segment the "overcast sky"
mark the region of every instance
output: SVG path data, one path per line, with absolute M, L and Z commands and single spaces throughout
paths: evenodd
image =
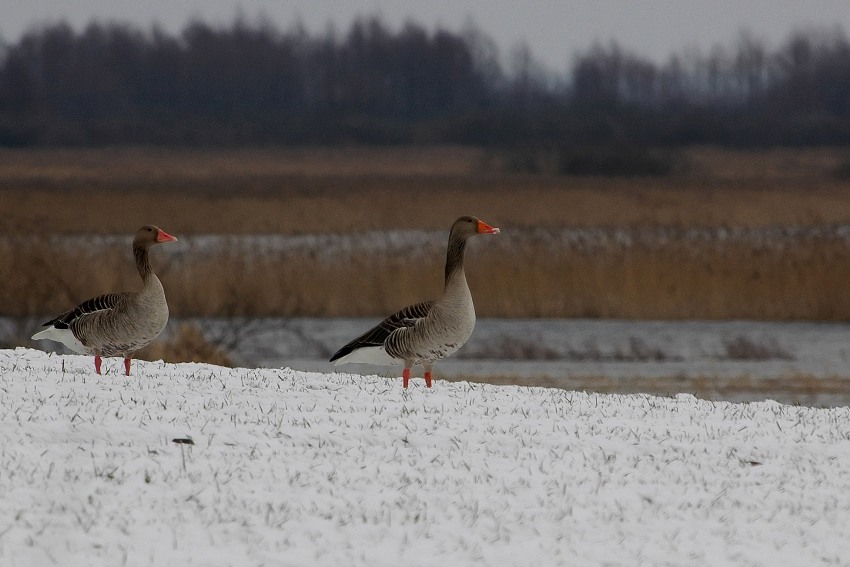
M 820 27 L 850 29 L 850 0 L 441 0 L 238 0 L 0 0 L 0 35 L 5 42 L 16 41 L 31 25 L 65 19 L 78 29 L 93 19 L 129 21 L 145 26 L 155 21 L 168 30 L 178 32 L 190 19 L 197 18 L 214 23 L 229 23 L 239 11 L 250 21 L 264 14 L 284 30 L 298 20 L 314 33 L 324 31 L 330 21 L 343 30 L 357 15 L 378 15 L 394 30 L 409 19 L 432 29 L 438 25 L 457 32 L 470 20 L 495 40 L 503 56 L 523 40 L 528 44 L 539 61 L 554 71 L 566 70 L 574 52 L 586 49 L 596 41 L 607 42 L 614 40 L 631 51 L 662 63 L 670 53 L 693 47 L 707 50 L 717 44 L 732 46 L 743 28 L 774 48 L 793 30 Z

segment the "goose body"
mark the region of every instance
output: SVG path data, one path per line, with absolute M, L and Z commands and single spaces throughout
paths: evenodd
M 178 240 L 156 226 L 148 225 L 138 230 L 133 242 L 133 252 L 136 264 L 144 284 L 140 291 L 110 293 L 90 299 L 44 324 L 45 329 L 33 335 L 32 339 L 48 339 L 62 343 L 74 352 L 95 356 L 96 373 L 101 374 L 101 357 L 122 356 L 125 360 L 125 373 L 130 375 L 130 362 L 134 353 L 154 340 L 164 329 L 168 320 L 169 312 L 162 284 L 150 266 L 148 250 L 151 245 Z
M 403 365 L 404 388 L 408 387 L 411 366 L 422 365 L 425 371 L 426 386 L 431 387 L 431 371 L 435 362 L 453 353 L 466 343 L 473 332 L 476 320 L 474 305 L 463 267 L 466 239 L 477 234 L 499 234 L 499 229 L 490 226 L 476 218 L 465 216 L 456 220 L 450 232 L 445 273 L 445 284 L 443 293 L 438 299 L 409 306 L 390 316 L 374 327 L 341 348 L 330 360 L 337 365 L 345 363 L 363 363 L 381 365 Z

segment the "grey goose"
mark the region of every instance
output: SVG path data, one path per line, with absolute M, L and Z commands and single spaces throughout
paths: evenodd
M 149 248 L 157 244 L 176 241 L 175 237 L 152 225 L 145 225 L 136 232 L 132 245 L 136 266 L 143 281 L 142 289 L 137 292 L 124 292 L 110 293 L 90 299 L 44 324 L 45 329 L 33 335 L 31 339 L 48 339 L 62 343 L 76 353 L 94 355 L 96 372 L 101 375 L 101 357 L 123 356 L 126 375 L 130 375 L 131 361 L 134 352 L 149 344 L 161 333 L 167 324 L 169 313 L 162 284 L 152 269 L 149 258 Z
M 499 230 L 472 216 L 462 216 L 453 223 L 449 236 L 445 269 L 444 291 L 438 299 L 408 306 L 387 318 L 377 325 L 338 350 L 329 360 L 337 365 L 347 363 L 359 363 L 381 365 L 403 365 L 403 386 L 408 389 L 411 367 L 415 365 L 423 365 L 426 387 L 432 387 L 432 370 L 434 362 L 447 356 L 459 349 L 471 337 L 476 321 L 473 301 L 463 267 L 466 242 L 469 237 L 480 234 L 499 234 Z

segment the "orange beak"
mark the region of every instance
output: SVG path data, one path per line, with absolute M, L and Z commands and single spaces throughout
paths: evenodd
M 480 234 L 499 234 L 501 229 L 493 227 L 482 221 L 478 220 L 477 232 Z
M 156 239 L 157 244 L 158 243 L 171 242 L 179 240 L 177 238 L 171 235 L 160 229 L 159 229 Z

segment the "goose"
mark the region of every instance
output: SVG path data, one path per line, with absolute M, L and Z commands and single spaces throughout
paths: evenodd
M 448 240 L 444 291 L 438 299 L 407 306 L 339 349 L 329 360 L 337 365 L 348 363 L 360 363 L 380 365 L 403 365 L 403 387 L 408 389 L 411 367 L 418 364 L 423 366 L 426 386 L 432 388 L 432 370 L 434 362 L 447 356 L 459 349 L 471 337 L 476 321 L 473 301 L 463 267 L 465 246 L 468 238 L 478 234 L 499 234 L 500 230 L 472 216 L 461 216 L 452 225 Z
M 109 293 L 88 300 L 44 324 L 45 329 L 31 336 L 34 340 L 47 339 L 60 342 L 76 353 L 94 355 L 96 373 L 101 375 L 101 357 L 123 356 L 126 376 L 130 376 L 131 360 L 134 352 L 152 342 L 165 328 L 169 315 L 168 308 L 162 284 L 153 271 L 149 259 L 149 247 L 178 239 L 154 225 L 145 225 L 136 232 L 132 246 L 136 266 L 143 281 L 142 291 Z

